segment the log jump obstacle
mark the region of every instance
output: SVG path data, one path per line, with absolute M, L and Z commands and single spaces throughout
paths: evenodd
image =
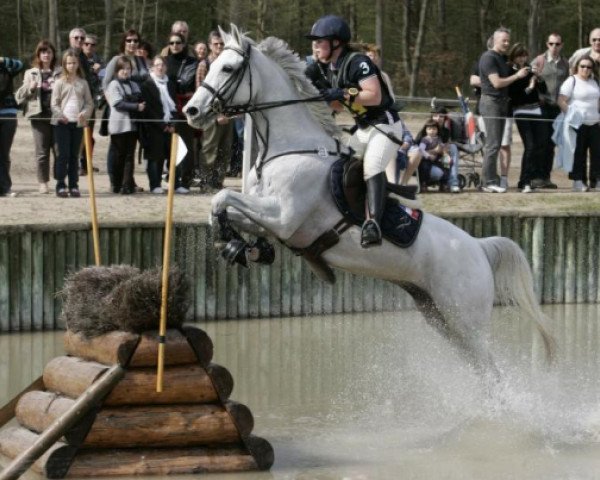
M 48 478 L 184 474 L 208 472 L 233 472 L 270 469 L 274 460 L 273 449 L 267 441 L 252 434 L 253 418 L 249 408 L 229 399 L 234 381 L 225 367 L 212 363 L 213 345 L 207 334 L 198 328 L 184 327 L 167 330 L 165 352 L 164 391 L 156 393 L 157 332 L 134 333 L 115 331 L 91 338 L 67 330 L 64 337 L 65 356 L 54 358 L 45 366 L 42 379 L 20 394 L 1 410 L 3 425 L 14 415 L 19 424 L 0 429 L 0 453 L 13 460 L 0 474 L 0 480 L 18 478 L 28 468 Z

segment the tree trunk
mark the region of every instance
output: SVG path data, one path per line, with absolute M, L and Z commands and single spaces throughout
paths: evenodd
M 266 34 L 266 15 L 268 6 L 266 0 L 257 0 L 256 5 L 256 31 L 257 41 L 261 41 Z
M 416 92 L 418 76 L 420 67 L 421 50 L 423 46 L 423 42 L 426 25 L 426 19 L 428 0 L 422 0 L 420 11 L 418 30 L 412 59 L 411 72 L 409 80 L 409 96 L 415 96 Z
M 113 15 L 112 0 L 104 0 L 105 8 L 105 24 L 104 43 L 104 47 L 103 56 L 106 61 L 110 61 L 111 45 L 112 30 L 113 20 Z
M 375 43 L 380 46 L 381 50 L 381 65 L 383 66 L 384 53 L 383 36 L 383 30 L 384 8 L 384 0 L 376 0 L 376 8 L 375 31 Z
M 487 41 L 491 33 L 492 32 L 488 32 L 488 27 L 487 22 L 490 8 L 493 0 L 477 0 L 478 5 L 479 9 L 479 26 L 481 38 L 481 42 L 484 49 L 487 49 Z
M 23 35 L 22 28 L 22 19 L 23 15 L 22 0 L 17 0 L 17 52 L 18 58 L 23 58 L 23 48 L 22 39 Z
M 410 18 L 411 0 L 404 0 L 403 11 L 403 19 L 401 32 L 402 42 L 402 61 L 406 77 L 410 77 L 412 71 L 411 67 L 412 63 L 411 64 L 410 43 Z
M 141 36 L 143 34 L 144 18 L 145 14 L 146 4 L 146 0 L 142 0 L 142 3 L 139 16 L 139 23 L 138 30 Z
M 527 22 L 528 36 L 528 49 L 530 53 L 530 58 L 534 55 L 539 51 L 538 44 L 539 17 L 541 8 L 541 0 L 529 0 L 529 13 Z
M 583 28 L 583 0 L 578 0 L 577 9 L 578 7 L 578 44 L 577 49 L 583 48 L 584 40 L 583 35 L 584 37 Z
M 49 39 L 55 46 L 58 53 L 62 50 L 60 44 L 60 37 L 58 34 L 58 17 L 57 0 L 48 0 L 48 15 L 49 35 Z

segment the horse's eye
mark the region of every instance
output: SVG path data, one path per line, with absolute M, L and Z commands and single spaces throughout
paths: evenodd
M 222 68 L 222 71 L 228 73 L 232 73 L 234 70 L 232 66 L 228 65 L 227 65 Z

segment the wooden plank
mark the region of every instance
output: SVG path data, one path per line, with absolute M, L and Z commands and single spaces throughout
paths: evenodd
M 206 319 L 206 271 L 207 237 L 206 230 L 208 227 L 204 225 L 199 225 L 196 229 L 196 247 L 194 261 L 196 265 L 196 276 L 194 279 L 193 287 L 195 291 L 194 318 L 197 321 Z
M 64 231 L 58 231 L 55 236 L 54 263 L 54 311 L 56 320 L 55 327 L 64 328 L 60 319 L 60 313 L 62 310 L 62 299 L 56 293 L 63 289 L 66 272 L 66 257 L 67 253 L 66 248 L 66 236 Z
M 19 271 L 20 297 L 19 301 L 20 305 L 20 314 L 18 330 L 31 331 L 33 322 L 32 313 L 33 296 L 32 291 L 33 287 L 32 283 L 33 279 L 32 244 L 32 233 L 28 231 L 20 233 L 20 267 Z
M 9 285 L 10 313 L 10 331 L 16 331 L 20 330 L 21 298 L 20 294 L 21 286 L 19 273 L 20 273 L 20 260 L 21 255 L 20 244 L 20 238 L 18 234 L 11 234 L 9 237 L 9 272 L 10 270 Z
M 8 235 L 3 232 L 0 236 L 0 331 L 5 332 L 10 331 L 10 281 L 9 244 Z
M 43 301 L 44 307 L 43 326 L 44 330 L 51 330 L 55 328 L 55 296 L 56 289 L 55 274 L 55 269 L 56 261 L 55 256 L 56 232 L 44 232 L 44 259 L 43 276 L 44 286 Z
M 56 443 L 65 432 L 75 425 L 77 421 L 84 417 L 112 388 L 123 377 L 125 370 L 116 364 L 100 378 L 75 401 L 72 406 L 41 434 L 30 447 L 19 454 L 0 474 L 0 480 L 16 480 L 41 456 Z

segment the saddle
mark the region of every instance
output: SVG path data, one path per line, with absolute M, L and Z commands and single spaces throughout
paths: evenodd
M 361 160 L 354 158 L 343 157 L 332 165 L 330 183 L 331 190 L 335 203 L 346 220 L 361 227 L 365 220 L 365 207 L 366 185 L 363 178 L 363 164 Z M 407 248 L 415 241 L 421 225 L 423 214 L 421 210 L 410 208 L 402 204 L 401 197 L 415 201 L 417 188 L 413 186 L 403 186 L 387 183 L 388 196 L 386 200 L 385 208 L 380 227 L 384 238 L 402 248 Z M 389 192 L 398 196 L 390 197 Z

